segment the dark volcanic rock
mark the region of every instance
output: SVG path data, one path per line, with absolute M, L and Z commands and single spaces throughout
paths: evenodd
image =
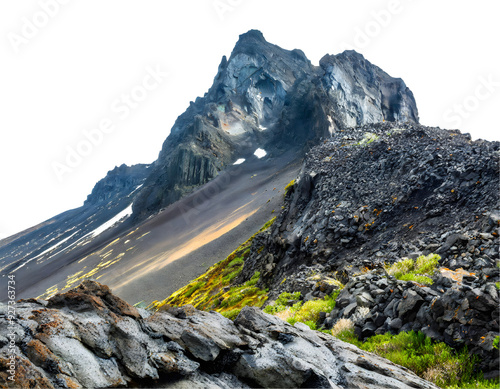
M 379 266 L 383 263 L 434 252 L 440 253 L 443 259 L 440 265 L 453 269 L 462 268 L 479 270 L 494 267 L 498 257 L 498 222 L 489 223 L 498 213 L 498 192 L 499 142 L 471 141 L 468 135 L 411 124 L 380 123 L 349 130 L 342 136 L 335 136 L 309 153 L 297 183 L 288 193 L 284 209 L 271 229 L 256 240 L 255 245 L 267 246 L 261 257 L 273 254 L 275 269 L 263 279 L 266 285 L 278 285 L 287 274 L 295 273 L 300 265 L 327 267 L 332 270 L 351 272 Z M 256 259 L 257 255 L 250 255 L 241 279 L 245 279 L 257 270 L 264 271 L 263 263 Z M 491 223 L 495 226 L 491 235 L 484 230 L 491 231 Z
M 334 312 L 320 324 L 331 328 L 339 318 L 350 318 L 356 322 L 356 333 L 363 337 L 388 331 L 422 331 L 436 340 L 443 340 L 455 347 L 468 346 L 470 351 L 482 357 L 481 368 L 490 375 L 498 375 L 498 369 L 489 367 L 498 357 L 498 350 L 492 349 L 492 341 L 483 341 L 499 335 L 498 289 L 494 284 L 499 281 L 499 236 L 500 228 L 498 195 L 499 179 L 499 143 L 480 140 L 472 142 L 467 134 L 410 124 L 386 123 L 354 128 L 334 136 L 309 152 L 297 181 L 287 195 L 284 207 L 271 229 L 257 236 L 237 282 L 245 282 L 257 271 L 262 272 L 259 286 L 271 288 L 271 300 L 283 292 L 300 291 L 304 297 L 314 291 L 314 285 L 304 283 L 309 274 L 340 279 L 347 284 L 339 296 Z M 403 258 L 415 258 L 432 253 L 439 253 L 441 258 L 432 288 L 396 280 L 386 274 L 382 267 Z M 273 268 L 267 272 L 264 259 L 273 256 Z
M 401 79 L 392 78 L 356 52 L 348 51 L 336 56 L 328 55 L 321 60 L 320 67 L 313 66 L 301 50 L 289 51 L 267 42 L 259 31 L 252 30 L 240 37 L 229 59 L 223 57 L 212 87 L 202 98 L 197 98 L 175 123 L 146 182 L 134 204 L 135 217 L 143 218 L 174 202 L 186 193 L 212 179 L 239 158 L 252 158 L 256 148 L 264 148 L 271 157 L 293 152 L 301 154 L 322 139 L 350 126 L 383 121 L 418 122 L 418 113 L 413 95 Z
M 99 203 L 107 203 L 114 199 L 118 199 L 128 195 L 140 185 L 143 184 L 149 173 L 148 168 L 149 170 L 150 165 L 141 164 L 129 166 L 123 164 L 119 167 L 115 167 L 113 170 L 109 171 L 105 178 L 99 181 L 95 186 L 85 202 L 85 205 L 95 205 Z
M 71 387 L 128 387 L 199 388 L 203 387 L 232 388 L 266 387 L 377 388 L 438 388 L 407 370 L 373 354 L 362 351 L 329 335 L 313 331 L 300 323 L 294 327 L 255 308 L 244 307 L 234 323 L 215 312 L 201 312 L 189 306 L 183 307 L 184 314 L 182 319 L 164 311 L 153 314 L 139 309 L 140 316 L 135 315 L 136 309 L 112 295 L 107 287 L 87 281 L 78 288 L 52 298 L 47 306 L 45 301 L 19 302 L 12 327 L 15 334 L 16 385 L 22 387 L 66 388 Z M 8 348 L 4 342 L 0 351 L 0 366 L 7 366 Z M 0 387 L 7 388 L 8 369 L 0 371 Z M 5 306 L 0 309 L 0 328 L 6 327 Z M 93 301 L 83 308 L 81 300 Z
M 494 284 L 500 277 L 495 277 L 491 280 L 486 279 L 480 282 L 477 288 L 472 289 L 462 282 L 448 278 L 452 283 L 443 288 L 442 276 L 436 276 L 436 281 L 430 288 L 417 283 L 397 280 L 380 269 L 365 274 L 352 277 L 338 296 L 335 308 L 330 315 L 330 320 L 322 320 L 323 325 L 329 329 L 340 319 L 348 319 L 359 324 L 361 338 L 369 337 L 376 333 L 408 331 L 421 331 L 436 341 L 444 341 L 450 345 L 459 348 L 466 345 L 472 353 L 479 355 L 482 360 L 480 364 L 481 369 L 490 376 L 498 375 L 498 370 L 494 362 L 498 357 L 498 351 L 492 347 L 493 340 L 499 333 L 499 291 Z M 457 277 L 452 272 L 448 271 L 451 277 Z

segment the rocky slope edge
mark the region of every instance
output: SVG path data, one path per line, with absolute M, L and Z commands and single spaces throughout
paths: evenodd
M 442 257 L 440 264 L 453 269 L 461 267 L 472 271 L 495 267 L 498 259 L 499 209 L 498 196 L 499 142 L 471 141 L 467 134 L 411 124 L 381 123 L 352 129 L 341 136 L 330 138 L 309 153 L 299 178 L 288 194 L 283 209 L 265 242 L 264 250 L 258 255 L 253 255 L 245 264 L 244 276 L 251 276 L 255 270 L 262 270 L 267 284 L 275 285 L 302 264 L 310 265 L 319 264 L 329 269 L 348 272 L 361 269 L 367 262 L 371 267 L 398 260 L 406 256 L 413 257 L 434 252 Z M 266 257 L 271 266 L 265 267 L 261 257 Z
M 108 387 L 218 388 L 280 387 L 296 388 L 438 388 L 409 371 L 377 356 L 360 350 L 331 336 L 313 331 L 301 323 L 292 326 L 255 308 L 245 307 L 234 322 L 215 312 L 203 312 L 188 306 L 161 311 L 154 314 L 131 306 L 111 293 L 107 287 L 91 281 L 86 281 L 78 287 L 66 293 L 57 295 L 49 300 L 21 300 L 17 304 L 15 317 L 9 323 L 5 305 L 0 310 L 0 366 L 0 387 L 9 388 L 10 358 L 15 361 L 14 384 L 19 387 L 43 388 Z M 15 334 L 12 341 L 3 335 L 7 333 Z

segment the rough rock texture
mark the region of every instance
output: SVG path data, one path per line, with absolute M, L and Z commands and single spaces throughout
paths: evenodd
M 95 185 L 92 191 L 88 196 L 85 205 L 94 205 L 100 203 L 108 203 L 114 199 L 117 199 L 128 195 L 141 184 L 143 184 L 147 176 L 150 165 L 140 164 L 129 166 L 124 164 L 119 167 L 116 167 L 112 170 L 108 172 L 106 176 Z
M 322 60 L 319 67 L 313 66 L 301 50 L 288 51 L 267 42 L 260 31 L 252 30 L 240 37 L 229 59 L 223 57 L 212 87 L 202 98 L 197 98 L 175 123 L 146 182 L 134 204 L 134 213 L 140 218 L 147 216 L 172 203 L 194 188 L 212 179 L 221 171 L 240 158 L 251 159 L 256 148 L 264 148 L 269 155 L 275 156 L 288 152 L 301 153 L 336 131 L 350 126 L 383 121 L 418 122 L 418 113 L 413 95 L 401 79 L 393 78 L 352 50 L 335 56 L 327 55 Z
M 327 328 L 331 328 L 339 318 L 351 319 L 355 325 L 355 332 L 361 339 L 390 331 L 394 333 L 402 331 L 420 331 L 435 340 L 441 341 L 458 348 L 467 345 L 470 352 L 481 357 L 480 369 L 486 373 L 486 378 L 498 377 L 500 362 L 498 352 L 492 345 L 494 339 L 499 333 L 499 291 L 494 284 L 500 280 L 500 273 L 498 267 L 476 273 L 445 271 L 437 276 L 433 285 L 429 287 L 413 282 L 400 281 L 390 276 L 382 269 L 377 269 L 364 275 L 352 277 L 338 297 L 336 307 L 325 319 L 323 324 Z M 465 273 L 466 277 L 459 277 Z
M 418 112 L 412 92 L 407 88 L 403 80 L 389 77 L 379 68 L 368 63 L 361 55 L 354 51 L 347 51 L 338 55 L 327 55 L 321 59 L 320 66 L 324 72 L 322 80 L 330 99 L 336 103 L 336 114 L 347 126 L 352 127 L 362 124 L 381 122 L 385 120 L 403 122 L 418 122 Z
M 499 186 L 499 143 L 480 140 L 472 142 L 467 134 L 412 124 L 381 123 L 362 126 L 333 137 L 311 151 L 308 155 L 298 180 L 288 193 L 283 210 L 271 229 L 254 239 L 252 251 L 237 282 L 247 281 L 258 270 L 262 275 L 260 286 L 270 288 L 274 298 L 284 291 L 301 291 L 305 299 L 320 297 L 332 291 L 321 287 L 320 279 L 307 276 L 313 272 L 323 278 L 334 277 L 346 284 L 353 275 L 391 263 L 406 257 L 415 258 L 422 254 L 437 253 L 442 257 L 438 266 L 452 273 L 457 270 L 468 273 L 459 284 L 448 278 L 435 277 L 435 288 L 424 288 L 399 281 L 395 287 L 386 286 L 377 288 L 368 281 L 349 283 L 339 307 L 348 311 L 337 311 L 330 321 L 342 317 L 352 317 L 357 307 L 367 307 L 376 320 L 359 326 L 359 333 L 368 336 L 376 332 L 424 329 L 431 336 L 454 346 L 469 345 L 469 349 L 485 358 L 483 369 L 498 376 L 498 352 L 490 354 L 492 336 L 498 335 L 498 289 L 494 286 L 498 279 L 500 218 L 498 190 Z
M 460 267 L 473 271 L 494 267 L 498 259 L 500 218 L 498 199 L 499 142 L 471 141 L 467 134 L 410 124 L 381 123 L 352 129 L 344 136 L 335 136 L 309 153 L 298 181 L 288 193 L 284 208 L 271 230 L 258 237 L 254 243 L 257 248 L 266 245 L 263 252 L 256 250 L 245 264 L 243 278 L 253 275 L 254 270 L 263 271 L 266 283 L 280 283 L 286 273 L 295 272 L 300 265 L 322 264 L 333 270 L 359 269 L 367 264 L 371 266 L 434 252 L 443 258 L 440 264 L 454 270 Z M 273 271 L 265 271 L 266 261 L 275 264 Z
M 215 312 L 201 312 L 189 306 L 162 311 L 152 315 L 146 311 L 134 308 L 112 294 L 107 287 L 87 280 L 77 288 L 46 301 L 38 300 L 27 300 L 18 302 L 16 317 L 13 322 L 15 336 L 16 384 L 20 387 L 69 388 L 82 387 L 243 388 L 253 387 L 320 388 L 436 388 L 433 384 L 421 379 L 406 369 L 322 333 L 311 331 L 307 326 L 299 324 L 294 327 L 255 308 L 245 307 L 234 322 Z M 8 342 L 3 336 L 0 340 L 0 365 L 7 366 Z M 7 324 L 4 306 L 0 312 L 0 325 L 3 334 Z M 7 387 L 8 373 L 3 368 L 0 374 L 0 387 Z

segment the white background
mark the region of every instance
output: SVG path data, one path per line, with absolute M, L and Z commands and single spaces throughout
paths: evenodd
M 498 9 L 497 1 L 368 0 L 364 1 L 220 0 L 175 1 L 157 0 L 140 1 L 122 0 L 20 0 L 0 2 L 0 27 L 3 35 L 0 50 L 0 238 L 12 234 L 66 210 L 80 206 L 97 181 L 116 165 L 154 161 L 175 120 L 197 96 L 202 96 L 211 85 L 222 56 L 229 55 L 240 34 L 250 29 L 260 29 L 268 41 L 287 49 L 300 48 L 316 66 L 323 55 L 338 53 L 349 47 L 357 49 L 369 60 L 393 76 L 403 78 L 415 95 L 422 124 L 460 129 L 471 134 L 473 138 L 500 139 L 499 125 L 494 107 L 498 109 L 500 101 L 500 63 Z M 83 131 L 96 128 L 103 118 L 110 118 L 117 126 L 70 172 L 65 172 L 60 180 L 52 167 L 54 162 L 64 163 L 69 148 L 74 148 L 84 140 Z M 109 107 L 124 93 L 141 84 L 149 67 L 160 67 L 169 74 L 125 120 Z M 59 7 L 42 7 L 58 1 Z M 34 23 L 35 32 L 25 25 Z

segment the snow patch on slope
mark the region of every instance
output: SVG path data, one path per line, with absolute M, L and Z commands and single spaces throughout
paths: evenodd
M 258 148 L 254 153 L 254 155 L 258 157 L 259 159 L 267 155 L 267 153 L 264 149 Z
M 133 214 L 132 208 L 132 204 L 129 205 L 129 206 L 109 220 L 94 230 L 90 233 L 88 235 L 95 237 L 99 235 L 110 228 L 117 223 L 128 217 Z

